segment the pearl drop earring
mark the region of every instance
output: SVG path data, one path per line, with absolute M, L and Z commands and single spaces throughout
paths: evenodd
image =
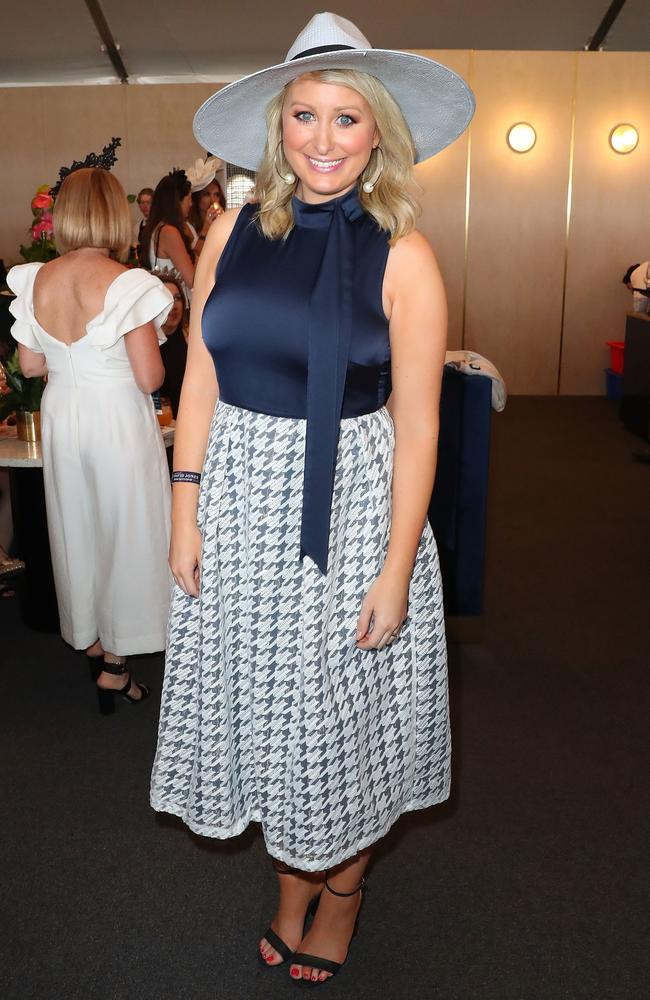
M 290 185 L 294 183 L 296 179 L 295 175 L 290 169 L 283 173 L 278 164 L 278 153 L 283 142 L 280 142 L 277 147 L 275 153 L 273 160 L 273 165 L 276 172 L 285 182 L 286 184 Z
M 381 159 L 379 169 L 374 178 L 363 182 L 362 188 L 365 193 L 371 193 L 374 189 L 383 171 L 384 164 L 383 157 L 383 152 L 380 146 L 376 146 L 375 150 L 379 155 Z

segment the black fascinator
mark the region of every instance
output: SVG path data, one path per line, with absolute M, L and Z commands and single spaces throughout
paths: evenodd
M 85 168 L 94 167 L 106 170 L 110 170 L 118 160 L 115 151 L 121 144 L 121 137 L 113 137 L 110 143 L 106 145 L 100 153 L 89 153 L 86 157 L 84 161 L 75 161 L 68 167 L 62 167 L 59 172 L 59 181 L 48 193 L 55 199 L 62 184 L 68 175 L 80 169 Z

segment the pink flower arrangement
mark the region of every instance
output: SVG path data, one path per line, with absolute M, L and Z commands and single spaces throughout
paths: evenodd
M 48 213 L 42 216 L 40 220 L 35 223 L 31 228 L 30 233 L 31 231 L 32 240 L 37 241 L 41 240 L 43 236 L 49 239 L 53 234 L 53 226 L 52 215 Z
M 37 193 L 31 203 L 32 209 L 35 213 L 40 210 L 45 211 L 49 211 L 53 205 L 53 200 L 49 193 Z
M 56 250 L 53 240 L 53 231 L 54 233 L 52 210 L 54 203 L 54 199 L 50 193 L 50 186 L 46 184 L 39 187 L 30 203 L 33 214 L 32 223 L 28 230 L 31 240 L 31 246 L 20 246 L 21 254 L 25 261 L 47 261 L 56 256 Z

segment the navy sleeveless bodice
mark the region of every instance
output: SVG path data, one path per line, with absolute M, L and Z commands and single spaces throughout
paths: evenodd
M 202 336 L 214 360 L 222 402 L 258 412 L 307 420 L 301 537 L 301 557 L 307 554 L 326 572 L 330 513 L 340 419 L 374 412 L 385 404 L 391 391 L 388 323 L 382 307 L 382 284 L 389 249 L 388 236 L 362 208 L 355 188 L 342 197 L 314 205 L 293 198 L 294 227 L 286 239 L 267 239 L 253 218 L 258 206 L 244 205 L 218 263 L 215 285 L 203 309 Z

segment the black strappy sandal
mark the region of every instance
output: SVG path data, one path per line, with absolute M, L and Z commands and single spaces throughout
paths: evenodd
M 266 939 L 269 943 L 281 956 L 284 961 L 276 963 L 268 963 L 258 950 L 258 963 L 266 969 L 273 969 L 281 966 L 294 957 L 294 952 L 274 930 L 269 926 L 262 936 Z M 302 937 L 306 934 L 309 926 L 317 909 L 320 898 L 320 891 L 311 898 L 307 910 L 303 926 Z M 272 858 L 272 864 L 277 874 L 304 874 L 297 869 L 290 867 L 283 862 Z
M 103 668 L 103 659 L 104 655 L 103 653 L 92 656 L 86 653 L 86 658 L 89 671 L 89 675 L 92 682 L 96 683 Z M 99 639 L 93 644 L 96 645 Z
M 147 685 L 132 680 L 130 673 L 127 669 L 126 664 L 117 664 L 104 660 L 101 669 L 110 674 L 117 676 L 126 675 L 126 681 L 123 687 L 119 689 L 97 687 L 99 712 L 104 715 L 114 714 L 115 710 L 115 702 L 118 695 L 133 704 L 138 704 L 149 696 L 151 692 Z M 127 694 L 133 682 L 141 693 L 141 697 L 137 699 Z
M 329 959 L 304 953 L 295 952 L 292 957 L 292 964 L 306 966 L 328 972 L 332 975 L 323 981 L 292 977 L 292 981 L 296 986 L 305 987 L 321 986 L 336 974 L 347 960 L 347 955 L 343 962 L 339 963 Z M 361 895 L 361 901 L 350 940 L 350 944 L 358 932 L 360 916 L 366 893 L 366 878 L 362 876 L 359 884 L 352 892 L 344 893 L 332 889 L 326 878 L 325 887 L 332 895 L 340 897 L 349 897 L 360 891 Z

